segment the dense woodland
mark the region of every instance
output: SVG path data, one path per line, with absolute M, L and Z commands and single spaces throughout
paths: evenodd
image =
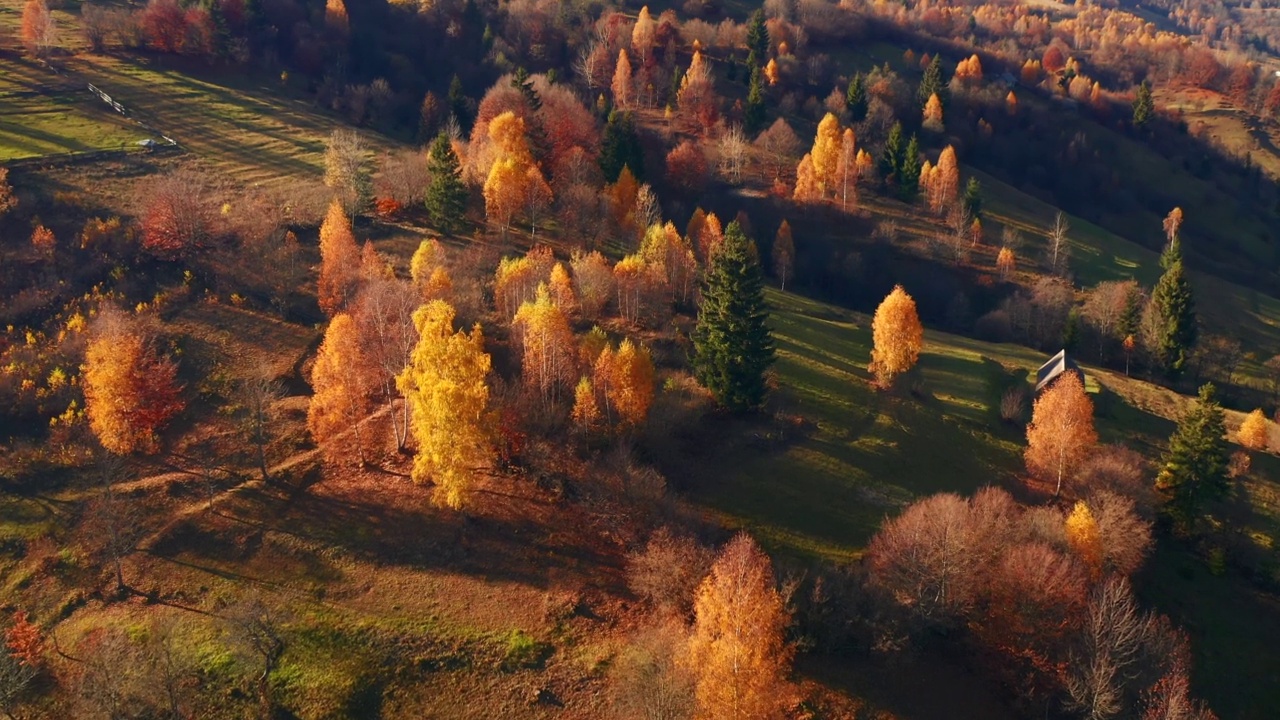
M 1218 718 L 1204 700 L 1237 694 L 1196 646 L 1207 622 L 1152 598 L 1157 562 L 1280 614 L 1280 537 L 1233 521 L 1268 511 L 1278 468 L 1272 417 L 1280 417 L 1280 334 L 1263 310 L 1280 294 L 1279 175 L 1269 163 L 1280 126 L 1274 8 L 1236 3 L 1004 3 L 694 0 L 669 6 L 597 2 L 162 0 L 131 4 L 15 2 L 14 45 L 0 57 L 70 74 L 101 57 L 290 98 L 324 119 L 323 167 L 245 184 L 183 146 L 102 159 L 22 159 L 0 167 L 0 707 L 8 718 L 618 717 L 735 719 L 940 717 L 840 674 L 888 669 L 921 696 L 962 697 L 948 717 Z M 966 393 L 929 375 L 938 347 L 963 343 L 1002 377 L 981 416 L 1006 459 L 952 484 L 923 478 L 903 497 L 859 496 L 874 519 L 864 543 L 854 531 L 838 553 L 813 553 L 707 497 L 738 482 L 730 455 L 776 461 L 833 425 L 802 400 L 817 381 L 787 369 L 799 356 L 844 364 L 840 432 L 856 436 Z M 790 339 L 792 297 L 823 304 L 824 336 L 869 332 L 870 348 L 856 357 Z M 1034 374 L 987 357 L 1016 346 L 1043 360 L 1062 349 L 1084 366 L 1035 391 Z M 960 460 L 974 449 L 924 436 L 880 451 Z M 1268 717 L 1273 695 L 1257 674 L 1225 717 Z M 1126 238 L 1150 260 L 1112 271 L 1097 238 Z M 1205 97 L 1240 123 L 1239 137 L 1209 124 Z M 769 487 L 791 503 L 793 477 L 784 470 Z

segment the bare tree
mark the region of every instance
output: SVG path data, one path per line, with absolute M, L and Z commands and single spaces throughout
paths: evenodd
M 768 170 L 776 178 L 782 177 L 784 172 L 795 167 L 795 157 L 801 147 L 801 141 L 784 118 L 780 117 L 767 129 L 758 135 L 753 146 L 761 153 L 766 161 Z
M 30 665 L 23 663 L 5 648 L 0 646 L 0 711 L 10 720 L 16 720 L 15 714 L 24 693 L 37 674 L 37 669 Z
M 279 611 L 258 597 L 252 597 L 230 609 L 226 616 L 238 641 L 260 664 L 261 670 L 256 679 L 258 697 L 263 717 L 271 717 L 274 704 L 269 681 L 271 673 L 275 670 L 285 649 L 282 629 L 283 619 Z
M 114 491 L 113 485 L 123 473 L 123 458 L 114 454 L 104 452 L 98 462 L 97 469 L 101 488 L 97 498 L 91 502 L 86 511 L 85 529 L 113 567 L 117 593 L 123 594 L 128 588 L 123 573 L 123 559 L 133 552 L 141 535 L 138 509 L 125 497 Z
M 366 284 L 358 301 L 356 313 L 357 325 L 364 342 L 364 348 L 377 376 L 376 381 L 379 393 L 390 408 L 391 426 L 398 450 L 403 450 L 407 442 L 409 412 L 407 404 L 397 388 L 395 378 L 406 366 L 419 337 L 412 318 L 420 302 L 420 297 L 411 284 L 402 280 L 379 279 Z M 397 413 L 394 406 L 398 400 L 401 404 L 401 412 Z
M 256 449 L 257 462 L 264 482 L 271 482 L 266 462 L 265 449 L 270 437 L 270 426 L 275 417 L 274 405 L 283 396 L 283 386 L 268 367 L 259 365 L 252 368 L 239 382 L 237 390 L 239 404 L 243 410 L 245 426 Z
M 1058 212 L 1048 234 L 1050 257 L 1050 270 L 1059 274 L 1063 271 L 1069 253 L 1068 242 L 1068 235 L 1070 227 L 1067 217 L 1063 212 Z
M 387 154 L 382 157 L 379 175 L 375 184 L 379 198 L 390 198 L 404 206 L 418 206 L 424 202 L 427 187 L 430 180 L 426 154 L 417 150 L 402 150 L 392 154 Z
M 694 709 L 694 685 L 691 673 L 676 660 L 685 643 L 685 634 L 682 626 L 675 622 L 641 631 L 627 643 L 627 648 L 619 657 L 612 673 L 613 717 L 628 720 L 639 718 L 650 720 L 685 720 L 692 717 Z
M 665 526 L 655 531 L 644 548 L 629 555 L 627 564 L 628 584 L 632 591 L 652 604 L 661 611 L 678 616 L 687 616 L 691 610 L 694 591 L 709 571 L 714 555 L 712 550 L 703 546 L 690 537 L 675 534 Z
M 746 161 L 749 144 L 741 128 L 735 125 L 721 134 L 717 145 L 719 170 L 728 180 L 734 183 L 740 182 L 743 169 Z
M 325 167 L 324 182 L 341 202 L 348 217 L 353 218 L 368 207 L 372 194 L 372 177 L 368 166 L 367 147 L 363 138 L 358 132 L 348 129 L 337 129 L 331 134 L 325 152 Z
M 1072 655 L 1067 684 L 1072 707 L 1089 720 L 1105 720 L 1117 716 L 1125 707 L 1125 689 L 1130 676 L 1128 670 L 1139 661 L 1152 627 L 1152 617 L 1140 611 L 1127 581 L 1112 577 L 1098 586 L 1090 600 L 1080 648 Z

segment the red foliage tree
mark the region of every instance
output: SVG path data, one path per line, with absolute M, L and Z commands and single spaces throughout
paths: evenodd
M 686 139 L 669 152 L 666 159 L 666 177 L 672 187 L 685 193 L 696 196 L 703 192 L 709 177 L 709 169 L 705 155 L 698 145 Z
M 142 24 L 143 30 L 152 49 L 163 52 L 176 53 L 181 50 L 186 34 L 186 14 L 176 0 L 152 0 L 142 12 Z
M 43 634 L 38 626 L 31 622 L 26 610 L 18 610 L 13 617 L 13 624 L 5 633 L 5 645 L 22 666 L 38 668 L 43 665 L 45 644 Z

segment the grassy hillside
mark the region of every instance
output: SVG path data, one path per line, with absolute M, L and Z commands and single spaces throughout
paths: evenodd
M 725 435 L 725 444 L 669 471 L 688 486 L 691 498 L 723 523 L 748 529 L 774 552 L 793 557 L 840 561 L 858 556 L 883 519 L 920 497 L 942 491 L 967 493 L 990 483 L 1017 491 L 1024 437 L 1021 428 L 1000 421 L 998 403 L 1004 388 L 1027 381 L 1045 357 L 1020 346 L 991 344 L 927 330 L 918 394 L 874 392 L 869 386 L 870 323 L 868 317 L 786 293 L 771 292 L 774 334 L 778 348 L 778 409 L 800 416 L 807 427 L 789 438 L 774 439 L 782 449 Z M 1280 699 L 1275 668 L 1254 662 L 1280 643 L 1280 606 L 1238 577 L 1213 575 L 1203 562 L 1186 553 L 1163 548 L 1151 561 L 1139 587 L 1147 600 L 1188 627 L 1199 664 L 1195 678 L 1221 717 L 1264 718 Z M 1131 445 L 1151 457 L 1157 456 L 1187 399 L 1113 372 L 1086 367 L 1102 441 Z M 1239 485 L 1235 499 L 1214 511 L 1219 522 L 1236 524 L 1278 563 L 1276 544 L 1280 537 L 1280 463 L 1274 455 L 1255 457 L 1253 474 Z M 1229 413 L 1228 425 L 1239 424 L 1240 414 Z

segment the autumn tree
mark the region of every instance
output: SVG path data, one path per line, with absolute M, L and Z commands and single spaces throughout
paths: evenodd
M 699 196 L 705 188 L 709 178 L 708 164 L 704 152 L 693 141 L 685 140 L 670 151 L 666 158 L 666 175 L 669 183 L 676 189 L 693 197 Z
M 571 413 L 571 419 L 577 431 L 586 435 L 591 435 L 599 427 L 603 420 L 603 416 L 596 398 L 596 390 L 590 378 L 584 376 L 579 379 L 574 391 L 574 403 Z
M 1069 248 L 1068 244 L 1070 228 L 1070 223 L 1065 213 L 1060 211 L 1055 214 L 1054 224 L 1049 228 L 1048 237 L 1050 269 L 1056 273 L 1061 273 L 1064 265 Z
M 936 93 L 930 95 L 924 107 L 922 115 L 922 124 L 925 129 L 938 133 L 942 132 L 944 128 L 943 121 L 943 108 L 941 102 Z
M 941 214 L 957 203 L 960 188 L 959 167 L 955 151 L 952 146 L 948 145 L 941 151 L 935 170 L 935 175 L 929 195 L 930 206 L 933 212 Z
M 1172 378 L 1178 378 L 1185 369 L 1198 335 L 1194 293 L 1183 263 L 1180 240 L 1175 240 L 1167 246 L 1160 260 L 1164 271 L 1152 293 L 1151 302 L 1155 335 L 1154 340 L 1154 351 L 1157 359 L 1167 375 Z
M 1097 444 L 1097 436 L 1094 426 L 1092 401 L 1088 397 L 1079 374 L 1075 372 L 1065 372 L 1048 387 L 1034 402 L 1031 422 L 1027 427 L 1027 448 L 1024 456 L 1028 470 L 1032 475 L 1045 480 L 1056 481 L 1055 496 L 1061 492 L 1063 480 L 1071 475 Z
M 561 390 L 567 388 L 576 374 L 576 350 L 572 331 L 564 313 L 553 300 L 546 284 L 539 284 L 534 301 L 523 303 L 513 319 L 513 325 L 522 347 L 522 365 L 525 382 L 538 391 L 545 408 L 560 398 Z
M 723 550 L 698 590 L 695 601 L 695 622 L 689 646 L 688 665 L 695 674 L 696 718 L 710 720 L 762 720 L 779 717 L 789 697 L 787 677 L 793 652 L 784 639 L 789 615 L 776 588 L 770 560 L 747 534 L 738 534 Z
M 596 250 L 586 254 L 576 253 L 572 256 L 570 262 L 573 278 L 583 317 L 590 320 L 597 318 L 614 294 L 614 276 L 607 259 Z
M 788 222 L 784 218 L 776 233 L 772 250 L 773 268 L 775 276 L 779 279 L 781 288 L 784 292 L 787 281 L 794 273 L 794 265 L 795 251 L 791 228 Z
M 443 268 L 437 266 L 432 271 L 425 288 L 416 288 L 415 284 L 390 277 L 381 277 L 367 281 L 359 297 L 353 314 L 361 348 L 363 378 L 372 395 L 387 408 L 390 428 L 398 450 L 405 449 L 408 438 L 409 408 L 396 387 L 396 377 L 407 364 L 417 340 L 416 330 L 412 319 L 413 313 L 422 301 L 447 296 L 448 277 Z M 396 407 L 398 400 L 402 404 L 398 412 Z
M 313 393 L 308 408 L 307 423 L 309 431 L 317 444 L 328 448 L 334 457 L 338 457 L 337 447 L 348 447 L 344 444 L 330 444 L 348 429 L 354 434 L 353 444 L 359 462 L 362 466 L 366 460 L 360 425 L 372 406 L 370 399 L 372 389 L 369 385 L 368 360 L 353 315 L 340 312 L 331 319 L 317 354 L 311 377 Z
M 126 455 L 135 451 L 154 452 L 157 445 L 157 432 L 183 408 L 176 365 L 158 352 L 154 339 L 119 311 L 111 309 L 103 312 L 86 350 L 82 379 L 86 413 L 91 428 L 105 449 L 118 455 Z
M 428 166 L 430 181 L 426 190 L 425 204 L 433 222 L 446 233 L 451 233 L 459 230 L 465 217 L 468 192 L 462 180 L 460 163 L 447 135 L 442 133 L 433 140 L 429 153 Z
M 821 188 L 823 196 L 837 187 L 838 174 L 842 144 L 842 135 L 839 120 L 834 114 L 828 112 L 819 123 L 810 155 L 814 171 L 814 175 Z
M 425 299 L 438 299 L 431 297 L 430 287 L 431 280 L 437 270 L 443 269 L 444 251 L 439 241 L 433 238 L 429 238 L 421 241 L 411 258 L 409 266 L 411 281 Z
M 631 64 L 625 49 L 620 49 L 611 86 L 615 107 L 623 110 L 628 109 L 631 104 L 632 87 L 633 81 Z
M 1155 483 L 1156 489 L 1165 499 L 1165 511 L 1173 520 L 1180 531 L 1187 532 L 1193 528 L 1206 501 L 1221 498 L 1228 492 L 1229 485 L 1225 423 L 1222 408 L 1217 404 L 1214 385 L 1206 384 L 1200 388 L 1197 402 L 1182 416 L 1171 438 Z
M 548 281 L 548 288 L 552 302 L 567 317 L 576 312 L 579 306 L 577 295 L 572 279 L 568 271 L 563 263 L 558 262 L 552 267 Z
M 1016 258 L 1014 253 L 1009 247 L 1004 247 L 998 252 L 996 267 L 1000 274 L 1002 280 L 1007 281 L 1016 269 Z
M 47 4 L 45 0 L 27 0 L 22 12 L 21 37 L 24 44 L 31 53 L 38 56 L 42 56 L 46 54 L 56 41 L 56 34 L 54 21 Z
M 1098 522 L 1088 504 L 1083 501 L 1077 501 L 1065 522 L 1065 533 L 1068 544 L 1089 570 L 1095 579 L 1101 575 L 1103 560 L 1103 549 Z
M 206 178 L 197 171 L 184 169 L 162 175 L 143 185 L 141 192 L 141 217 L 142 247 L 150 253 L 164 260 L 182 259 L 203 246 L 210 239 L 212 227 Z
M 42 224 L 38 224 L 33 231 L 30 240 L 32 247 L 41 255 L 47 258 L 52 258 L 56 247 L 56 238 L 53 232 Z
M 412 432 L 418 446 L 411 475 L 416 483 L 432 481 L 435 485 L 433 502 L 459 510 L 464 505 L 476 476 L 493 458 L 493 421 L 488 408 L 490 357 L 483 349 L 484 339 L 478 324 L 469 334 L 453 330 L 454 310 L 446 301 L 434 300 L 421 307 L 413 316 L 420 337 L 409 364 L 397 379 L 397 385 L 410 403 Z
M 320 228 L 319 246 L 321 262 L 317 284 L 317 295 L 321 310 L 332 317 L 353 301 L 358 288 L 361 264 L 361 253 L 351 229 L 351 225 L 341 203 L 335 199 L 330 205 L 325 219 Z
M 1259 408 L 1248 414 L 1242 422 L 1237 434 L 1237 440 L 1242 446 L 1255 451 L 1265 451 L 1269 445 L 1269 422 L 1263 410 Z
M 774 361 L 774 347 L 766 321 L 767 315 L 762 276 L 755 247 L 735 221 L 726 228 L 723 244 L 710 260 L 703 283 L 702 302 L 693 336 L 695 373 L 699 381 L 712 392 L 720 403 L 734 410 L 745 410 L 758 407 L 765 397 L 765 372 Z
M 823 188 L 817 177 L 811 154 L 805 153 L 798 165 L 796 171 L 796 181 L 792 198 L 799 202 L 808 203 L 820 201 L 823 196 Z
M 843 131 L 837 162 L 834 188 L 839 195 L 841 210 L 846 211 L 850 209 L 850 205 L 857 202 L 857 184 L 859 172 L 855 134 L 852 128 L 847 128 Z
M 324 182 L 334 193 L 347 215 L 353 217 L 366 209 L 371 201 L 373 192 L 372 175 L 365 141 L 357 131 L 346 129 L 338 129 L 331 134 L 326 146 Z
M 643 65 L 649 58 L 655 41 L 657 24 L 653 19 L 646 4 L 640 11 L 632 30 L 631 40 L 632 50 L 638 54 Z
M 918 316 L 915 302 L 909 294 L 899 285 L 884 299 L 877 309 L 873 319 L 873 349 L 871 355 L 871 369 L 880 384 L 886 387 L 891 385 L 895 377 L 910 370 L 917 363 L 923 344 L 923 329 Z
M 14 192 L 14 190 L 8 178 L 9 169 L 4 167 L 0 167 L 0 218 L 2 218 L 18 204 L 18 200 Z

